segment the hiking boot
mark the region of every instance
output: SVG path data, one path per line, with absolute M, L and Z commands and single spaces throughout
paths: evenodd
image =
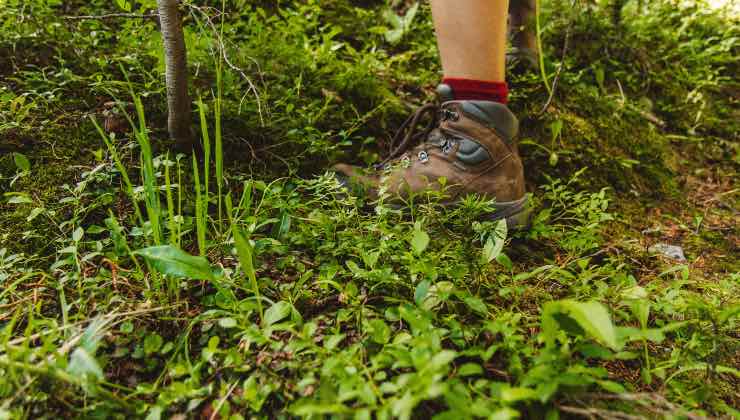
M 337 164 L 333 168 L 344 185 L 364 187 L 372 198 L 378 198 L 378 191 L 382 188 L 390 194 L 406 198 L 410 195 L 430 190 L 444 190 L 449 197 L 445 204 L 455 204 L 468 194 L 477 194 L 488 199 L 495 199 L 495 211 L 489 215 L 490 220 L 506 219 L 510 228 L 521 227 L 527 223 L 525 186 L 522 165 L 514 139 L 518 130 L 518 121 L 505 104 L 479 100 L 453 100 L 451 88 L 444 84 L 436 88 L 443 104 L 439 106 L 432 104 L 424 105 L 405 121 L 391 143 L 391 154 L 371 171 L 344 164 Z M 416 130 L 426 116 L 430 117 L 429 123 L 420 130 Z

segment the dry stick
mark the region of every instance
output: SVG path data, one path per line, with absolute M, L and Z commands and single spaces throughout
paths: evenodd
M 219 411 L 225 402 L 231 394 L 237 385 L 239 381 L 235 381 L 228 389 L 226 394 L 218 402 L 209 418 L 209 420 L 214 420 L 218 414 Z
M 62 17 L 63 19 L 72 20 L 86 20 L 90 19 L 101 20 L 115 18 L 140 18 L 144 19 L 151 18 L 156 18 L 160 15 L 155 12 L 146 14 L 126 13 L 113 13 L 101 15 L 89 15 L 67 16 Z
M 264 126 L 264 121 L 261 102 L 259 96 L 259 92 L 251 79 L 247 76 L 243 70 L 231 62 L 226 51 L 226 45 L 222 38 L 220 33 L 213 22 L 210 16 L 205 12 L 203 7 L 199 7 L 194 5 L 190 5 L 191 8 L 198 11 L 203 15 L 205 20 L 214 32 L 220 53 L 228 67 L 239 74 L 248 84 L 248 91 L 251 91 L 255 98 L 258 113 L 261 125 Z M 258 73 L 260 72 L 258 63 L 253 58 L 249 57 L 258 67 Z M 219 11 L 220 14 L 226 13 L 223 11 Z M 240 103 L 240 107 L 243 100 Z
M 607 420 L 639 420 L 645 417 L 630 415 L 625 413 L 614 411 L 595 408 L 581 408 L 569 406 L 558 405 L 559 409 L 567 413 L 579 415 L 590 419 L 599 418 Z
M 92 321 L 93 320 L 84 320 L 73 324 L 69 324 L 52 330 L 46 330 L 42 332 L 33 334 L 33 335 L 26 337 L 19 337 L 9 341 L 5 344 L 11 346 L 20 344 L 26 341 L 30 341 L 37 340 L 43 336 L 57 331 L 61 331 L 83 325 Z M 177 305 L 172 305 L 168 306 L 163 306 L 154 308 L 137 310 L 119 313 L 112 313 L 101 316 L 102 318 L 129 317 L 133 317 L 137 315 L 154 312 L 176 307 Z
M 574 21 L 572 16 L 577 0 L 573 0 L 571 7 L 571 17 L 566 31 L 561 58 L 560 64 L 553 80 L 552 88 L 550 91 L 549 97 L 539 113 L 537 113 L 535 117 L 538 117 L 544 114 L 551 103 L 554 97 L 559 79 L 562 71 L 565 65 L 565 60 L 569 45 L 570 38 Z M 542 54 L 542 51 L 539 52 Z
M 679 413 L 691 420 L 706 420 L 706 417 L 697 415 L 682 409 L 669 401 L 661 395 L 656 393 L 626 393 L 616 394 L 593 393 L 582 396 L 594 400 L 619 400 L 639 403 L 645 408 L 651 412 L 662 416 Z

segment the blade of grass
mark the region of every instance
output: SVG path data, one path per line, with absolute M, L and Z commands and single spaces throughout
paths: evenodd
M 216 72 L 217 82 L 217 96 L 215 100 L 215 152 L 216 176 L 218 200 L 217 204 L 219 233 L 222 231 L 222 198 L 223 176 L 223 156 L 222 143 L 221 120 L 222 88 L 222 65 L 221 60 L 219 60 Z
M 193 162 L 193 170 L 196 198 L 195 203 L 196 233 L 198 246 L 200 255 L 204 256 L 206 251 L 205 240 L 205 228 L 204 213 L 200 182 L 200 178 L 198 168 L 198 164 L 194 151 L 192 156 Z
M 91 121 L 101 136 L 113 160 L 116 167 L 119 171 L 123 180 L 127 192 L 132 202 L 135 214 L 141 226 L 144 224 L 144 220 L 135 198 L 133 185 L 129 177 L 126 169 L 123 165 L 117 150 L 110 140 L 107 134 L 103 130 L 94 118 L 90 116 Z
M 172 191 L 172 185 L 170 179 L 170 169 L 169 152 L 165 156 L 165 169 L 164 173 L 165 181 L 166 197 L 168 217 L 168 228 L 170 236 L 170 243 L 176 246 L 177 244 L 176 224 L 174 212 L 174 201 Z
M 177 166 L 178 188 L 178 201 L 177 212 L 178 216 L 177 231 L 177 246 L 180 247 L 181 245 L 181 241 L 182 231 L 181 233 L 182 225 L 182 220 L 183 216 L 182 209 L 182 204 L 183 200 L 182 193 L 182 170 L 180 161 L 183 155 L 178 154 L 176 158 Z
M 240 231 L 237 226 L 232 226 L 238 258 L 241 264 L 243 270 L 249 279 L 251 284 L 252 290 L 256 299 L 258 308 L 260 325 L 262 323 L 263 317 L 263 311 L 260 292 L 255 273 L 253 259 L 253 249 L 250 243 Z
M 134 130 L 135 136 L 139 144 L 141 151 L 141 157 L 142 177 L 144 184 L 147 211 L 155 245 L 161 244 L 161 229 L 160 224 L 161 208 L 158 191 L 156 183 L 151 146 L 148 136 L 146 125 L 143 105 L 139 97 L 132 92 L 133 98 L 139 121 L 139 128 Z
M 209 181 L 210 161 L 211 147 L 206 115 L 206 106 L 199 97 L 198 104 L 202 136 L 202 141 L 204 152 L 204 166 L 203 171 L 204 193 L 204 197 L 207 203 L 209 196 Z

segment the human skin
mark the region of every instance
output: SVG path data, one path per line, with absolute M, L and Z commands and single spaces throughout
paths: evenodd
M 459 78 L 497 82 L 503 82 L 505 78 L 505 62 L 507 31 L 508 0 L 431 0 L 433 18 L 444 77 L 449 78 Z

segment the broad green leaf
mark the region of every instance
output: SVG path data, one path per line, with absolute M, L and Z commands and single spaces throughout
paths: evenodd
M 26 172 L 30 171 L 31 165 L 29 159 L 24 155 L 20 153 L 14 152 L 13 155 L 13 159 L 16 166 L 16 167 L 22 171 Z
M 371 319 L 367 324 L 368 329 L 368 333 L 370 337 L 375 343 L 382 344 L 386 344 L 390 340 L 391 334 L 391 330 L 385 322 L 381 319 Z
M 72 238 L 74 242 L 79 242 L 82 238 L 84 234 L 84 230 L 82 227 L 78 227 L 73 231 Z
M 457 355 L 456 351 L 450 350 L 443 350 L 438 353 L 434 355 L 428 363 L 427 367 L 433 370 L 439 370 L 444 368 L 449 367 L 450 363 L 454 360 Z
M 488 311 L 485 303 L 479 298 L 474 296 L 468 295 L 461 296 L 464 303 L 471 309 L 479 314 L 484 316 L 488 314 Z
M 465 363 L 456 371 L 457 375 L 462 376 L 470 376 L 479 375 L 483 374 L 483 369 L 479 364 L 475 363 Z
M 6 196 L 10 196 L 10 197 L 7 202 L 9 204 L 21 204 L 32 203 L 33 201 L 28 194 L 22 193 L 6 193 Z
M 538 399 L 539 395 L 535 390 L 529 388 L 521 387 L 508 387 L 501 390 L 500 393 L 501 400 L 506 403 L 510 403 L 527 400 L 534 400 Z
M 411 246 L 413 251 L 416 255 L 420 255 L 427 247 L 429 243 L 430 239 L 429 235 L 421 229 L 415 229 L 412 237 L 410 241 Z
M 278 301 L 265 311 L 263 320 L 262 324 L 266 327 L 274 324 L 278 322 L 286 317 L 290 314 L 292 310 L 292 306 L 289 302 L 285 301 Z
M 493 233 L 490 234 L 484 246 L 482 254 L 482 263 L 489 263 L 498 257 L 503 249 L 507 235 L 507 224 L 505 219 L 501 219 L 497 223 Z
M 141 255 L 154 269 L 163 274 L 178 277 L 200 280 L 216 280 L 222 276 L 221 270 L 212 268 L 206 257 L 191 255 L 172 245 L 164 245 L 160 246 L 153 246 L 135 251 L 136 255 Z
M 572 300 L 563 300 L 547 303 L 543 309 L 542 328 L 549 345 L 553 344 L 558 330 L 563 329 L 575 334 L 582 333 L 617 351 L 620 347 L 617 338 L 616 331 L 606 307 L 597 302 L 580 302 Z
M 163 407 L 159 406 L 154 406 L 149 410 L 149 414 L 146 416 L 145 420 L 160 420 L 162 414 L 164 410 Z
M 605 390 L 612 393 L 618 394 L 625 393 L 626 389 L 620 383 L 608 380 L 598 380 L 595 382 Z
M 414 299 L 417 305 L 421 305 L 424 299 L 427 295 L 429 291 L 430 287 L 430 283 L 428 280 L 424 280 L 418 284 L 415 290 Z
M 489 415 L 488 420 L 510 420 L 519 418 L 520 416 L 519 412 L 512 408 L 506 407 L 495 410 Z
M 162 337 L 159 334 L 153 333 L 147 336 L 144 340 L 143 346 L 145 355 L 149 355 L 158 351 L 161 347 L 163 343 Z
M 409 29 L 417 13 L 419 6 L 419 2 L 415 2 L 412 6 L 408 8 L 405 14 L 402 19 L 403 27 L 405 31 Z
M 233 328 L 237 326 L 237 322 L 234 318 L 228 317 L 224 318 L 221 318 L 218 322 L 219 326 L 226 329 Z

